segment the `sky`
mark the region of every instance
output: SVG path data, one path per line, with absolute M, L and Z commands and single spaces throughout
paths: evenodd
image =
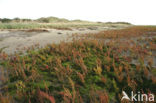
M 42 17 L 47 17 L 52 16 L 61 18 L 65 18 L 71 20 L 77 19 L 93 21 L 110 22 L 121 22 L 119 21 L 129 22 L 133 24 L 140 25 L 156 25 L 156 0 L 0 0 L 0 18 L 16 18 L 14 17 L 25 18 L 36 19 Z

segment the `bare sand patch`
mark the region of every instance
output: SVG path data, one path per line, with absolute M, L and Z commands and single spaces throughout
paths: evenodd
M 93 33 L 97 33 L 97 32 L 110 29 L 114 29 L 115 28 L 99 27 L 94 27 L 93 29 L 91 28 L 72 28 L 72 30 L 68 30 L 50 29 L 43 29 L 37 30 L 39 29 L 25 30 L 17 30 L 7 31 L 9 30 L 0 31 L 0 39 L 1 37 L 0 44 L 0 48 L 4 48 L 3 51 L 9 54 L 11 54 L 18 51 L 23 49 L 25 47 L 29 47 L 33 45 L 38 44 L 42 47 L 48 44 L 53 43 L 60 43 L 61 41 L 65 41 L 70 40 L 72 39 L 68 37 L 75 33 L 80 34 Z

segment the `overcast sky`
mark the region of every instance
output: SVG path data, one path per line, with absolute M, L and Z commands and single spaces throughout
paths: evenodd
M 0 18 L 16 18 L 14 17 L 27 18 L 36 19 L 36 18 L 52 16 L 69 19 L 79 19 L 93 21 L 99 21 L 106 22 L 110 21 L 112 22 L 123 21 L 141 25 L 141 24 L 146 25 L 156 25 L 156 0 L 0 0 Z

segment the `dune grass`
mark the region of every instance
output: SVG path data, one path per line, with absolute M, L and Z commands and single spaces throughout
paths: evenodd
M 102 39 L 107 38 L 106 33 L 101 32 L 95 35 L 100 35 L 97 40 L 96 36 L 92 40 L 88 39 L 77 39 L 72 42 L 67 43 L 63 42 L 59 44 L 50 44 L 43 48 L 39 48 L 39 50 L 35 50 L 36 47 L 27 50 L 27 55 L 19 55 L 17 54 L 10 56 L 4 53 L 0 53 L 0 63 L 3 67 L 4 71 L 7 70 L 8 74 L 4 73 L 3 79 L 3 86 L 1 90 L 2 92 L 0 96 L 0 101 L 15 101 L 21 103 L 74 103 L 129 103 L 125 101 L 121 101 L 122 93 L 123 90 L 130 94 L 131 91 L 144 93 L 148 94 L 149 93 L 155 93 L 156 81 L 156 68 L 152 66 L 154 62 L 152 58 L 147 59 L 148 63 L 149 64 L 145 64 L 144 59 L 148 56 L 153 56 L 156 54 L 151 54 L 152 51 L 156 50 L 155 45 L 154 39 L 148 39 L 144 40 L 149 43 L 145 45 L 133 42 L 130 40 L 126 39 L 126 41 L 116 41 L 118 42 L 111 41 L 107 43 L 103 40 L 99 40 L 100 37 Z M 121 37 L 129 38 L 129 34 L 134 35 L 133 33 L 141 35 L 147 32 L 154 32 L 156 28 L 144 27 L 135 27 L 132 29 L 127 29 L 116 31 L 106 31 L 110 34 L 121 33 Z M 140 61 L 136 64 L 133 64 L 132 61 L 134 59 Z M 127 55 L 123 55 L 123 53 L 128 53 Z M 127 37 L 125 33 L 128 33 Z M 115 35 L 113 38 L 117 38 Z M 132 44 L 131 46 L 126 46 Z M 120 45 L 116 44 L 120 43 Z
M 125 26 L 130 26 L 131 24 L 123 22 L 119 22 L 111 23 L 113 22 L 108 23 L 107 21 L 107 23 L 97 22 L 86 21 L 80 20 L 69 20 L 61 18 L 53 17 L 42 17 L 44 18 L 35 19 L 37 20 L 25 19 L 16 18 L 12 19 L 5 18 L 1 19 L 0 17 L 0 29 L 36 29 L 43 28 L 54 29 L 52 28 L 57 29 L 65 29 L 69 28 L 68 29 L 72 27 L 84 27 L 101 26 L 112 26 L 117 27 L 122 25 Z
M 87 27 L 98 26 L 102 26 L 102 24 L 94 23 L 0 23 L 0 29 L 37 29 L 41 28 L 54 29 L 69 29 L 73 27 Z

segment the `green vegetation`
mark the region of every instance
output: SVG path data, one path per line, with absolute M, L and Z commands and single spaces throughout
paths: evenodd
M 113 25 L 117 26 L 121 24 L 119 23 L 110 23 L 112 24 L 104 23 L 93 22 L 78 20 L 72 20 L 62 19 L 54 17 L 48 17 L 46 18 L 40 18 L 35 20 L 27 19 L 23 19 L 17 18 L 11 19 L 3 18 L 5 19 L 0 19 L 0 29 L 31 29 L 48 28 L 57 28 L 61 29 L 75 27 L 84 27 L 101 26 L 107 26 L 105 25 L 109 26 Z M 130 25 L 128 24 L 120 23 L 123 25 Z
M 142 93 L 155 93 L 156 81 L 156 68 L 152 66 L 154 61 L 152 58 L 154 54 L 150 53 L 156 50 L 155 46 L 156 44 L 150 39 L 145 39 L 145 41 L 149 43 L 143 45 L 135 42 L 129 39 L 129 38 L 134 37 L 133 33 L 140 34 L 136 36 L 138 37 L 141 35 L 139 30 L 146 30 L 141 34 L 149 32 L 155 32 L 156 28 L 148 30 L 151 27 L 144 27 L 144 29 L 141 27 L 134 27 L 133 30 L 132 28 L 120 30 L 120 34 L 117 33 L 118 37 L 126 37 L 123 33 L 127 33 L 133 35 L 127 35 L 128 39 L 125 38 L 125 41 L 117 40 L 117 36 L 113 37 L 114 41 L 112 41 L 105 43 L 105 39 L 108 37 L 102 36 L 107 34 L 104 32 L 96 33 L 97 37 L 93 35 L 87 35 L 86 39 L 77 39 L 72 42 L 68 43 L 63 42 L 59 44 L 50 44 L 45 47 L 38 50 L 32 49 L 27 50 L 27 55 L 21 55 L 15 54 L 9 57 L 7 54 L 3 53 L 0 54 L 0 65 L 3 66 L 3 69 L 8 71 L 8 74 L 4 73 L 3 81 L 4 85 L 1 91 L 0 100 L 4 103 L 11 101 L 15 101 L 21 103 L 86 103 L 121 103 L 122 94 L 122 90 L 126 91 L 127 93 L 140 91 Z M 146 65 L 144 60 L 149 56 L 151 57 Z M 132 63 L 133 59 L 139 62 L 137 64 Z M 116 31 L 111 31 L 113 35 Z M 152 36 L 154 34 L 148 34 L 148 36 Z M 122 101 L 123 103 L 129 103 L 125 101 Z M 127 52 L 129 54 L 122 55 Z M 136 40 L 139 41 L 140 39 Z
M 95 26 L 99 26 L 102 24 L 92 23 L 0 23 L 0 29 L 36 29 L 45 28 L 50 29 L 48 28 L 54 29 L 52 28 L 56 29 L 59 28 L 57 29 L 62 29 L 66 28 L 70 29 L 72 27 L 86 27 Z

